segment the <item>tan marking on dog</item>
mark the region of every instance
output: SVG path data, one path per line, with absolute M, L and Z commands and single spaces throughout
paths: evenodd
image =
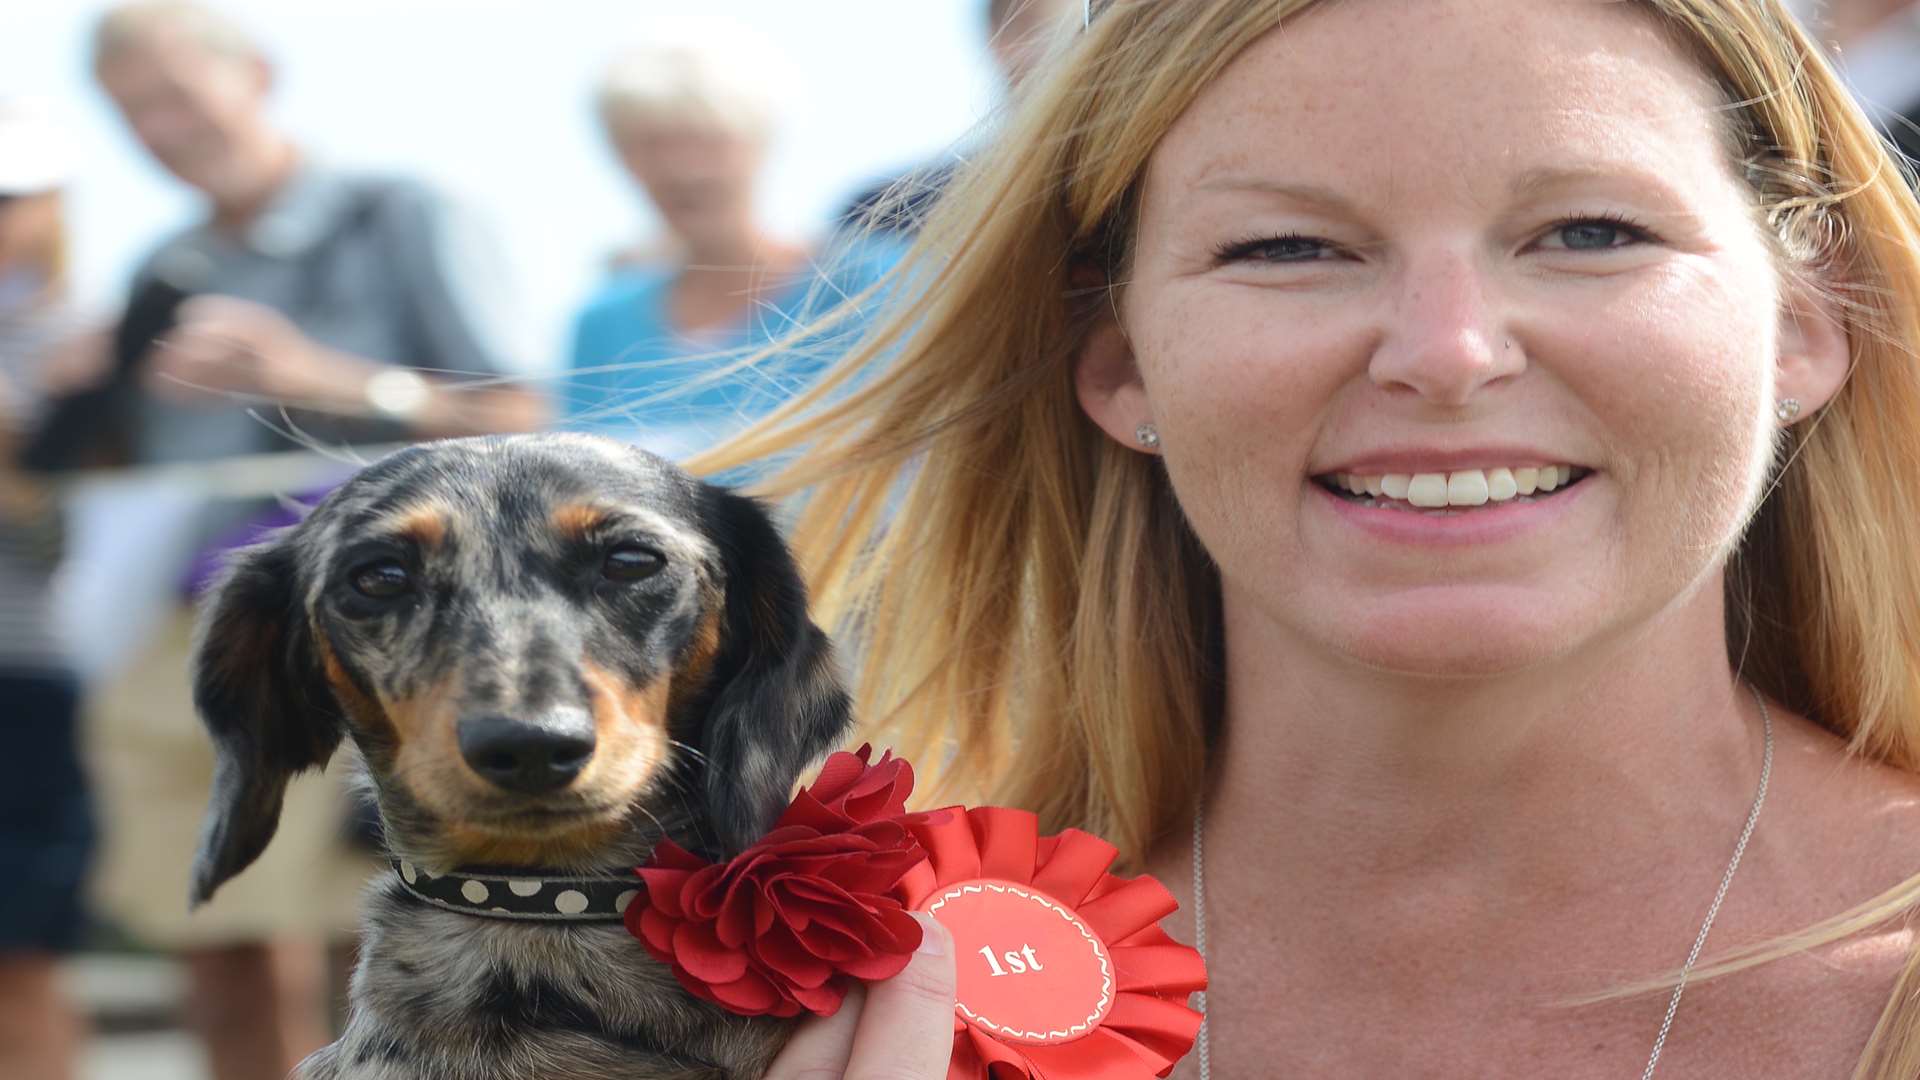
M 456 863 L 496 866 L 523 866 L 542 867 L 592 861 L 593 854 L 611 845 L 626 826 L 624 819 L 612 818 L 557 832 L 520 834 L 461 824 L 450 825 L 447 830 L 447 841 Z
M 596 732 L 596 753 L 572 788 L 597 803 L 616 802 L 626 805 L 641 794 L 657 769 L 666 763 L 667 700 L 671 681 L 664 677 L 645 687 L 635 687 L 605 668 L 583 659 L 580 670 Z
M 700 621 L 675 672 L 670 676 L 666 712 L 667 717 L 679 716 L 687 701 L 706 686 L 720 646 L 720 612 L 715 609 L 709 611 Z
M 406 699 L 382 700 L 398 734 L 401 750 L 396 756 L 394 774 L 417 802 L 445 820 L 458 821 L 469 817 L 474 807 L 483 806 L 498 795 L 492 785 L 472 771 L 458 745 L 456 688 L 463 684 L 457 670 Z
M 386 737 L 397 744 L 404 740 L 402 734 L 386 711 L 379 702 L 365 694 L 340 662 L 330 640 L 322 631 L 317 622 L 310 622 L 309 626 L 325 679 L 339 701 L 353 719 L 369 732 Z
M 588 535 L 609 517 L 607 509 L 591 504 L 571 503 L 556 506 L 549 516 L 549 522 L 555 531 L 568 538 L 578 538 Z
M 662 728 L 666 727 L 667 717 L 666 705 L 672 678 L 661 679 L 646 687 L 634 687 L 606 669 L 587 660 L 581 664 L 581 673 L 590 695 L 589 706 L 594 719 L 597 738 L 603 740 L 612 735 L 617 737 L 621 728 L 635 723 Z
M 450 506 L 436 501 L 422 504 L 409 508 L 397 515 L 390 527 L 395 534 L 413 540 L 421 547 L 430 550 L 437 549 L 444 543 L 454 511 Z

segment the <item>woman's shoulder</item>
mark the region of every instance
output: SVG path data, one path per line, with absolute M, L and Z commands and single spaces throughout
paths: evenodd
M 1728 895 L 1726 932 L 1717 928 L 1702 967 L 1751 946 L 1782 958 L 1753 972 L 1756 981 L 1739 983 L 1748 1006 L 1775 1009 L 1778 1034 L 1817 1058 L 1856 1058 L 1918 955 L 1911 922 L 1920 904 L 1920 775 L 1851 750 L 1844 739 L 1798 716 L 1779 717 L 1775 767 L 1766 801 L 1744 863 Z
M 1844 739 L 1803 719 L 1794 716 L 1783 726 L 1773 790 L 1755 837 L 1776 877 L 1775 887 L 1802 912 L 1824 918 L 1880 901 L 1890 916 L 1920 903 L 1920 774 L 1851 749 Z M 1901 944 L 1893 956 L 1880 955 L 1881 962 L 1903 962 L 1907 945 Z M 1854 953 L 1864 963 L 1879 955 L 1870 948 Z

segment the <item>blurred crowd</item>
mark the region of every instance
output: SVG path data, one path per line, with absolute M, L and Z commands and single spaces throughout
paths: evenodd
M 67 132 L 28 103 L 0 101 L 0 708 L 14 739 L 0 769 L 0 1076 L 28 1080 L 72 1078 L 85 1024 L 57 979 L 61 956 L 103 942 L 175 955 L 186 974 L 185 1020 L 220 1080 L 278 1077 L 327 1038 L 339 973 L 350 965 L 356 892 L 379 865 L 377 827 L 330 773 L 295 784 L 269 853 L 210 904 L 189 914 L 183 898 L 213 762 L 189 700 L 187 662 L 196 597 L 227 552 L 286 522 L 376 448 L 408 440 L 556 427 L 613 434 L 674 457 L 694 452 L 777 405 L 827 362 L 880 303 L 889 267 L 938 197 L 951 165 L 935 161 L 850 193 L 834 227 L 813 244 L 791 241 L 756 215 L 756 195 L 778 111 L 771 44 L 740 35 L 666 34 L 636 43 L 601 76 L 594 108 L 613 155 L 657 213 L 664 233 L 619 252 L 578 310 L 561 378 L 517 378 L 503 351 L 513 270 L 475 222 L 429 186 L 403 175 L 343 171 L 310 154 L 270 116 L 273 59 L 221 9 L 176 0 L 117 6 L 96 23 L 89 44 L 95 81 L 144 150 L 200 202 L 196 219 L 157 230 L 116 311 L 81 314 L 68 305 L 62 192 L 71 182 Z M 1839 63 L 1897 143 L 1920 154 L 1920 1 L 1832 0 L 1818 14 Z M 1078 25 L 1082 0 L 982 0 L 983 35 L 1011 90 L 1063 26 Z M 134 642 L 111 666 L 82 676 L 54 613 L 60 604 L 93 605 L 97 624 Z M 136 494 L 102 514 L 82 494 L 103 476 Z M 835 307 L 852 312 L 825 334 L 791 334 Z M 777 346 L 763 363 L 740 358 Z

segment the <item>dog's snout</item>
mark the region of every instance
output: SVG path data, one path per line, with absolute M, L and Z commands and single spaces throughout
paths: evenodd
M 596 739 L 591 715 L 580 709 L 551 710 L 532 720 L 489 713 L 463 719 L 457 725 L 458 744 L 463 758 L 477 774 L 499 787 L 521 794 L 544 794 L 567 786 L 585 767 L 595 752 Z

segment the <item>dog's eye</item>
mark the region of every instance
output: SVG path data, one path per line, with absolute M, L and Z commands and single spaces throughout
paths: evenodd
M 664 568 L 666 561 L 664 556 L 657 551 L 635 544 L 624 544 L 609 550 L 602 565 L 602 575 L 609 580 L 624 582 L 638 581 L 652 576 Z
M 404 594 L 412 589 L 412 579 L 407 569 L 396 560 L 387 559 L 366 564 L 352 571 L 349 582 L 357 593 L 372 599 L 388 599 Z

